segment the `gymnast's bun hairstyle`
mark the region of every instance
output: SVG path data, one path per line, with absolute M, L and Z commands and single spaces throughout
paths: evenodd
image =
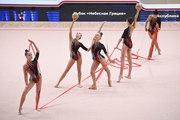
M 29 50 L 26 49 L 25 52 L 25 57 L 29 51 Z
M 158 12 L 156 8 L 154 12 L 153 10 L 153 13 L 154 15 L 158 15 Z
M 103 34 L 101 31 L 100 34 L 101 38 Z
M 134 20 L 132 17 L 129 17 L 127 20 L 129 24 L 132 24 Z

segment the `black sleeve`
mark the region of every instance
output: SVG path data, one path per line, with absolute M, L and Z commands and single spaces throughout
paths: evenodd
M 128 33 L 127 29 L 125 29 L 121 37 L 121 38 L 125 38 L 126 37 Z
M 87 47 L 85 47 L 81 42 L 81 48 L 85 50 L 86 52 L 88 50 Z
M 36 55 L 33 61 L 38 60 L 39 57 L 39 53 L 37 52 L 36 51 Z
M 102 48 L 105 54 L 107 54 L 107 52 L 105 47 L 102 43 L 101 46 L 102 44 Z
M 159 25 L 159 28 L 161 28 L 161 20 L 158 16 L 157 21 Z

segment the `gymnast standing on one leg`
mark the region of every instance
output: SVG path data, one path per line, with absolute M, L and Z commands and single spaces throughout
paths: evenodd
M 80 47 L 84 49 L 85 51 L 89 51 L 80 41 L 79 43 L 80 38 L 81 40 L 82 34 L 78 32 L 77 34 L 76 32 L 76 36 L 74 39 L 72 36 L 72 29 L 74 24 L 77 19 L 78 18 L 73 18 L 73 20 L 70 27 L 69 34 L 69 39 L 70 55 L 70 59 L 67 65 L 65 70 L 62 74 L 59 80 L 55 86 L 56 89 L 58 87 L 60 83 L 66 75 L 75 62 L 76 60 L 77 64 L 78 78 L 78 87 L 82 87 L 81 84 L 81 77 L 82 73 L 81 72 L 82 58 L 81 53 L 78 51 Z
M 107 65 L 106 66 L 106 61 L 104 56 L 100 54 L 101 50 L 103 50 L 106 55 L 107 56 L 109 61 L 112 62 L 112 61 L 109 56 L 104 45 L 101 43 L 100 42 L 101 39 L 103 34 L 101 31 L 102 28 L 105 23 L 106 22 L 103 22 L 98 31 L 93 38 L 91 47 L 90 48 L 92 53 L 93 61 L 93 65 L 92 63 L 90 74 L 92 75 L 93 85 L 90 89 L 95 89 L 93 90 L 97 89 L 96 83 L 96 79 L 95 72 L 100 63 L 101 63 L 101 64 L 104 68 L 107 74 L 108 80 L 108 84 L 110 88 L 111 86 L 111 74 L 109 69 Z
M 23 104 L 25 100 L 27 94 L 32 88 L 36 83 L 36 110 L 38 110 L 38 103 L 39 103 L 41 87 L 42 83 L 42 79 L 41 74 L 38 69 L 38 62 L 39 54 L 40 52 L 38 48 L 34 42 L 30 40 L 28 40 L 31 44 L 32 45 L 34 46 L 36 51 L 36 55 L 34 59 L 32 61 L 32 54 L 29 50 L 25 50 L 25 54 L 27 61 L 27 63 L 23 65 L 23 69 L 24 77 L 25 84 L 26 86 L 22 94 L 19 107 L 19 114 L 21 114 Z M 30 76 L 28 83 L 28 72 Z
M 145 26 L 145 30 L 148 31 L 148 34 L 152 41 L 151 42 L 151 46 L 149 50 L 148 60 L 149 59 L 151 58 L 150 52 L 151 53 L 153 46 L 154 43 L 158 51 L 159 56 L 161 53 L 161 49 L 160 49 L 157 41 L 156 38 L 158 30 L 160 30 L 161 26 L 161 20 L 158 16 L 158 11 L 156 10 L 152 13 L 154 14 L 149 15 L 146 21 Z M 149 27 L 147 30 L 147 25 L 149 21 Z M 155 28 L 158 27 L 158 29 Z
M 123 38 L 123 42 L 121 54 L 121 59 L 120 57 L 121 63 L 120 71 L 119 75 L 118 80 L 117 82 L 121 82 L 120 81 L 123 77 L 123 73 L 125 61 L 125 56 L 127 53 L 128 64 L 129 62 L 129 69 L 127 77 L 126 75 L 125 77 L 129 79 L 131 79 L 132 63 L 131 50 L 133 45 L 131 39 L 132 34 L 136 26 L 136 22 L 139 14 L 140 9 L 139 11 L 138 8 L 135 16 L 134 19 L 131 17 L 129 17 L 126 21 L 128 26 L 124 31 L 121 37 L 118 42 L 116 47 L 115 48 L 115 49 L 118 48 L 119 45 Z

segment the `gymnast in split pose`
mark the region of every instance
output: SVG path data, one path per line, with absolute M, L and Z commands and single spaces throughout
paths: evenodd
M 82 58 L 81 53 L 78 51 L 80 47 L 86 51 L 89 51 L 88 48 L 86 48 L 80 41 L 79 43 L 80 38 L 81 40 L 82 34 L 78 32 L 77 34 L 76 32 L 76 36 L 74 39 L 72 36 L 72 29 L 74 24 L 77 19 L 73 18 L 73 20 L 70 27 L 69 34 L 69 40 L 70 54 L 70 58 L 65 70 L 64 71 L 61 76 L 59 80 L 55 86 L 56 89 L 58 87 L 60 83 L 64 78 L 75 62 L 75 60 L 77 64 L 78 78 L 78 87 L 82 88 L 80 87 L 83 87 L 81 85 L 81 81 L 82 71 L 81 73 Z
M 159 56 L 161 53 L 161 49 L 160 49 L 157 41 L 156 39 L 158 38 L 156 38 L 158 30 L 162 29 L 161 28 L 161 20 L 158 16 L 158 11 L 156 10 L 152 13 L 154 14 L 150 14 L 147 19 L 145 25 L 145 31 L 148 31 L 148 34 L 150 38 L 152 41 L 151 40 L 151 45 L 149 50 L 148 59 L 152 58 L 151 57 L 150 53 L 151 53 L 153 45 L 153 42 L 156 48 L 157 48 Z M 149 23 L 149 27 L 147 28 L 148 23 Z M 159 29 L 156 29 L 157 28 Z
M 129 79 L 131 79 L 132 64 L 132 60 L 131 51 L 133 44 L 131 38 L 133 32 L 136 26 L 136 23 L 139 13 L 140 10 L 137 10 L 135 15 L 134 19 L 131 17 L 130 17 L 127 19 L 126 20 L 128 26 L 124 31 L 115 48 L 116 49 L 117 49 L 121 41 L 123 40 L 123 43 L 122 48 L 120 61 L 121 61 L 120 73 L 119 74 L 118 81 L 116 82 L 120 82 L 120 81 L 123 77 L 124 66 L 125 62 L 125 57 L 127 53 L 128 64 L 129 62 L 129 69 L 127 77 L 126 75 L 125 77 Z
M 36 110 L 38 110 L 38 103 L 39 103 L 41 87 L 42 83 L 42 79 L 41 74 L 38 69 L 38 60 L 40 52 L 38 48 L 34 42 L 30 40 L 27 41 L 31 42 L 29 43 L 35 47 L 36 53 L 35 57 L 32 61 L 32 54 L 29 50 L 25 50 L 25 56 L 27 60 L 27 62 L 23 65 L 23 69 L 25 85 L 26 86 L 22 94 L 19 107 L 19 114 L 21 114 L 23 104 L 25 100 L 27 94 L 32 88 L 36 83 Z M 28 72 L 30 76 L 29 79 L 29 83 L 28 80 Z
M 101 39 L 103 34 L 101 31 L 102 28 L 105 23 L 106 22 L 102 22 L 102 23 L 98 31 L 93 38 L 91 47 L 88 49 L 91 49 L 93 60 L 93 62 L 91 68 L 90 73 L 92 76 L 93 83 L 92 87 L 89 88 L 91 89 L 95 89 L 93 90 L 97 89 L 96 80 L 95 72 L 97 68 L 99 65 L 100 63 L 103 66 L 107 74 L 108 80 L 108 84 L 110 88 L 111 86 L 111 74 L 109 69 L 106 63 L 105 57 L 103 55 L 102 56 L 100 52 L 101 52 L 102 49 L 103 51 L 107 57 L 110 62 L 113 62 L 110 58 L 106 50 L 105 46 L 101 43 L 100 42 Z

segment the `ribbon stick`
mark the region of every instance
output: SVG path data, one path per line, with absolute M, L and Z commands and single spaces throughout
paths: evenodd
M 39 64 L 35 53 L 34 49 L 32 45 L 32 43 L 30 43 L 29 46 L 29 52 L 31 48 L 33 52 L 36 60 L 37 61 L 37 65 L 40 73 L 41 73 Z M 38 92 L 38 97 L 36 101 L 36 111 L 38 108 L 40 98 L 40 94 L 41 90 L 39 91 Z M 39 80 L 39 76 L 38 77 L 37 75 L 36 80 Z M 28 68 L 28 61 L 27 63 L 27 70 Z

